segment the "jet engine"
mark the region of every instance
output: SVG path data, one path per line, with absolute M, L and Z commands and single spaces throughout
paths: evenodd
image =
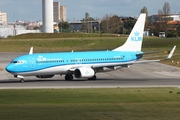
M 90 78 L 94 76 L 95 74 L 94 70 L 91 68 L 86 67 L 82 67 L 77 69 L 76 69 L 74 73 L 74 76 L 77 78 Z

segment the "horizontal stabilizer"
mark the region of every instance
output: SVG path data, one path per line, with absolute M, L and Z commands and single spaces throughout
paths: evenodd
M 147 52 L 143 52 L 143 54 L 151 54 L 164 52 L 165 54 L 165 51 L 163 50 L 158 50 L 160 51 L 155 51 Z

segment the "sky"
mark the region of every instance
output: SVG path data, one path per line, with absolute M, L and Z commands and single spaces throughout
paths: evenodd
M 157 14 L 159 9 L 162 9 L 165 2 L 168 2 L 170 6 L 171 12 L 172 13 L 180 13 L 180 7 L 179 0 L 54 0 L 54 2 L 60 2 L 61 6 L 66 6 L 67 12 L 67 21 L 75 21 L 83 19 L 85 17 L 85 13 L 88 12 L 90 16 L 91 17 L 99 19 L 103 18 L 106 14 L 110 15 L 127 16 L 138 16 L 140 12 L 140 11 L 144 6 L 147 8 L 149 15 Z M 7 13 L 8 21 L 22 20 L 27 21 L 35 21 L 42 20 L 42 0 L 0 0 L 0 10 L 1 12 L 5 12 Z

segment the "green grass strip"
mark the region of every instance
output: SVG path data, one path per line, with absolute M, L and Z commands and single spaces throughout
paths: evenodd
M 0 119 L 3 120 L 55 120 L 85 120 L 83 119 L 90 120 L 132 120 L 130 119 L 137 120 L 175 120 L 180 118 L 180 89 L 176 88 L 114 88 L 102 89 L 42 89 L 28 90 L 24 89 L 20 90 L 0 90 Z

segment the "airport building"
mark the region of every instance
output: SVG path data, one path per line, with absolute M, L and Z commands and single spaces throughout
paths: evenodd
M 174 14 L 166 15 L 162 15 L 154 14 L 156 15 L 152 15 L 148 17 L 149 21 L 152 23 L 154 23 L 158 21 L 161 21 L 162 19 L 168 21 L 180 21 L 180 14 Z
M 64 6 L 60 6 L 60 13 L 61 21 L 66 21 L 66 7 Z
M 53 2 L 53 10 L 54 18 L 54 22 L 56 22 L 60 21 L 60 2 Z
M 66 21 L 66 7 L 65 6 L 61 6 L 60 3 L 61 2 L 53 2 L 53 8 L 54 18 L 54 22 Z
M 0 23 L 3 24 L 7 23 L 7 13 L 3 12 L 0 11 Z

